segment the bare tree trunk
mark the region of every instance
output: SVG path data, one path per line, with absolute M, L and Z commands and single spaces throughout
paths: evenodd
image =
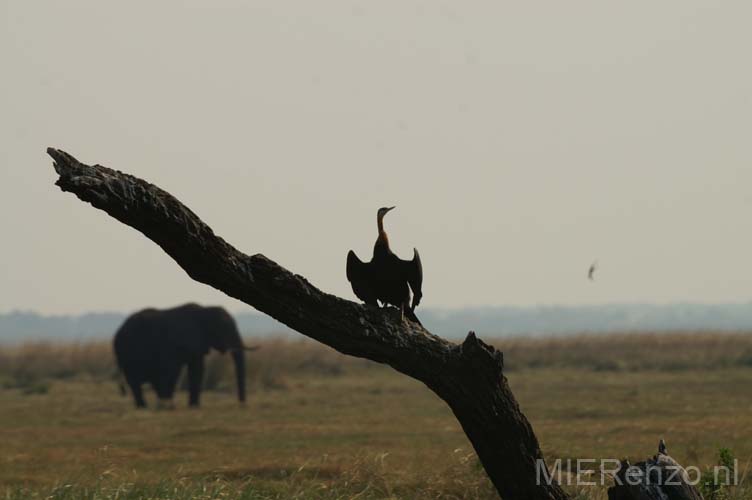
M 555 500 L 568 498 L 558 485 L 538 484 L 536 470 L 543 457 L 538 442 L 528 421 L 520 410 L 503 374 L 503 354 L 481 341 L 471 332 L 462 344 L 455 344 L 432 334 L 418 325 L 401 321 L 399 310 L 368 307 L 322 292 L 301 276 L 292 273 L 260 254 L 245 255 L 219 237 L 191 211 L 170 194 L 149 183 L 130 175 L 98 165 L 85 165 L 61 150 L 47 148 L 59 176 L 56 185 L 141 232 L 164 250 L 195 280 L 211 286 L 258 309 L 299 332 L 343 353 L 387 364 L 399 371 L 424 383 L 448 404 L 461 424 L 492 482 L 503 498 L 525 500 Z

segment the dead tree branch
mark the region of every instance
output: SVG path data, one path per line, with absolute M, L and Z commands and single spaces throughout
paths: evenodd
M 471 442 L 492 482 L 503 498 L 525 500 L 557 500 L 567 498 L 558 485 L 537 484 L 536 471 L 542 454 L 531 426 L 520 410 L 503 374 L 503 354 L 470 333 L 462 344 L 455 344 L 432 334 L 416 324 L 401 322 L 399 312 L 364 306 L 320 291 L 301 276 L 292 273 L 261 254 L 246 255 L 219 237 L 189 209 L 169 193 L 139 178 L 98 165 L 85 165 L 60 149 L 47 148 L 59 177 L 55 185 L 141 232 L 157 244 L 181 266 L 192 279 L 209 285 L 256 308 L 299 332 L 343 353 L 387 364 L 399 371 L 424 383 L 450 406 Z

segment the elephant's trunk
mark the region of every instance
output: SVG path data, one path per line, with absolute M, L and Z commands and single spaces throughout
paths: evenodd
M 246 387 L 245 358 L 243 350 L 236 350 L 231 352 L 235 366 L 238 399 L 241 403 L 246 401 Z

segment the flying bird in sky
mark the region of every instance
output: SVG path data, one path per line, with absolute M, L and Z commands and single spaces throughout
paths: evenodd
M 592 281 L 594 281 L 594 274 L 597 269 L 598 261 L 594 261 L 589 268 L 588 273 L 588 279 Z

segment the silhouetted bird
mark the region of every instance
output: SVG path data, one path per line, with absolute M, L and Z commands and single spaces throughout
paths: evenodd
M 658 453 L 663 455 L 667 455 L 667 448 L 664 439 L 660 439 L 658 449 Z
M 347 277 L 351 284 L 354 294 L 367 304 L 378 306 L 379 301 L 385 305 L 390 304 L 400 308 L 403 318 L 406 317 L 419 324 L 420 322 L 414 312 L 422 297 L 422 266 L 417 249 L 414 249 L 414 257 L 411 261 L 402 260 L 391 251 L 387 235 L 384 230 L 383 223 L 384 216 L 395 207 L 386 207 L 378 209 L 377 216 L 378 236 L 374 246 L 373 257 L 370 262 L 362 262 L 351 249 L 347 257 Z M 412 290 L 412 302 L 409 298 Z
M 597 266 L 598 262 L 596 261 L 591 264 L 591 265 L 588 271 L 588 279 L 592 281 L 594 280 L 594 272 L 597 270 Z

